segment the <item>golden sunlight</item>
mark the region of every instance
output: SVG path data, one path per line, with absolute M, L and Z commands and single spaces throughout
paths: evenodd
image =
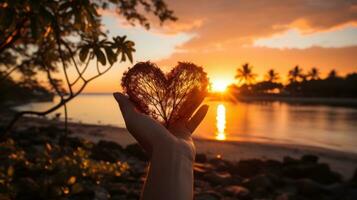
M 217 107 L 216 125 L 217 131 L 216 136 L 216 140 L 226 140 L 226 135 L 225 131 L 226 125 L 226 109 L 224 105 L 223 104 L 219 104 Z
M 213 80 L 211 84 L 211 91 L 214 92 L 224 92 L 229 84 L 227 81 L 221 80 Z

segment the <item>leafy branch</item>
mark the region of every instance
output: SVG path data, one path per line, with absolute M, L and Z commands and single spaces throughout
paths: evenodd
M 27 91 L 31 91 L 31 88 L 39 88 L 47 95 L 51 96 L 55 95 L 60 98 L 60 102 L 43 112 L 33 111 L 26 111 L 18 112 L 10 122 L 6 129 L 7 134 L 22 116 L 31 115 L 44 116 L 64 106 L 65 116 L 65 127 L 67 127 L 67 103 L 81 93 L 89 83 L 107 72 L 118 62 L 133 62 L 134 42 L 127 40 L 126 36 L 109 38 L 106 32 L 102 31 L 102 16 L 105 11 L 115 12 L 132 25 L 140 24 L 146 28 L 150 27 L 149 14 L 155 15 L 161 24 L 166 21 L 174 21 L 176 18 L 163 0 L 82 0 L 78 1 L 68 0 L 55 1 L 41 0 L 36 1 L 30 0 L 5 0 L 0 2 L 0 35 L 4 36 L 0 38 L 0 71 L 1 81 L 10 82 L 16 84 L 29 86 Z M 47 78 L 50 91 L 40 85 L 37 77 L 38 73 L 45 73 Z M 95 65 L 97 73 L 91 76 L 86 73 L 91 67 Z M 15 99 L 8 98 L 4 100 L 17 100 L 18 95 L 14 95 Z M 16 74 L 19 80 L 13 79 Z M 63 79 L 57 79 L 60 75 Z
M 71 82 L 68 76 L 65 80 L 70 92 L 70 93 L 66 95 L 61 92 L 55 83 L 55 79 L 52 77 L 50 68 L 43 63 L 41 63 L 47 74 L 47 78 L 59 97 L 60 97 L 60 101 L 55 105 L 47 110 L 42 112 L 36 111 L 22 111 L 17 113 L 8 125 L 5 132 L 8 133 L 18 120 L 25 115 L 31 115 L 44 116 L 55 111 L 63 106 L 65 110 L 65 127 L 67 128 L 68 119 L 67 114 L 67 103 L 80 94 L 90 82 L 109 71 L 117 61 L 117 57 L 121 56 L 121 62 L 126 61 L 127 57 L 131 63 L 133 60 L 132 53 L 135 52 L 134 43 L 131 41 L 125 39 L 127 38 L 118 36 L 113 38 L 113 41 L 102 40 L 94 42 L 88 40 L 86 44 L 80 47 L 79 52 L 79 58 L 85 65 L 82 71 L 79 70 L 80 63 L 76 61 L 74 54 L 70 54 L 70 61 L 66 61 L 63 57 L 62 62 L 62 66 L 67 66 L 68 62 L 76 66 L 77 77 Z M 97 74 L 91 76 L 85 79 L 84 75 L 88 68 L 90 61 L 95 59 L 97 67 L 99 63 L 106 67 L 108 61 L 109 64 L 104 71 L 98 71 Z M 58 43 L 59 45 L 59 54 L 65 55 L 60 45 L 63 44 L 72 53 L 74 52 L 67 43 L 63 40 Z M 74 91 L 75 86 L 79 84 L 78 79 L 84 80 L 77 91 Z M 39 60 L 42 62 L 46 59 L 42 56 Z

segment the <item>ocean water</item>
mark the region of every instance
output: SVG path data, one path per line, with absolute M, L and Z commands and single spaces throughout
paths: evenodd
M 248 141 L 277 143 L 305 145 L 321 147 L 349 152 L 357 153 L 357 109 L 353 108 L 337 107 L 318 105 L 299 105 L 280 102 L 239 102 L 235 103 L 222 101 L 206 101 L 205 103 L 209 105 L 209 110 L 207 115 L 194 134 L 195 137 L 225 141 Z M 111 94 L 82 94 L 69 103 L 68 107 L 70 120 L 76 122 L 110 125 L 126 127 L 117 104 Z M 18 107 L 19 110 L 44 110 L 56 102 L 49 103 L 32 103 Z M 63 115 L 63 109 L 56 111 Z

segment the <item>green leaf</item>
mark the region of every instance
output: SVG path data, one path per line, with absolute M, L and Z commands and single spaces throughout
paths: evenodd
M 125 53 L 122 53 L 121 62 L 125 62 L 126 60 L 126 58 Z
M 128 48 L 133 48 L 135 45 L 136 44 L 132 41 L 126 41 L 125 44 Z
M 120 37 L 122 43 L 124 43 L 124 41 L 125 41 L 127 36 L 125 35 L 122 37 Z
M 89 46 L 85 46 L 83 47 L 82 47 L 79 53 L 79 57 L 82 62 L 84 62 L 88 56 L 89 50 Z
M 102 65 L 106 65 L 106 61 L 105 54 L 98 48 L 97 47 L 94 51 L 95 54 L 98 60 Z
M 117 56 L 110 47 L 106 47 L 104 48 L 109 62 L 111 66 L 112 65 L 117 61 Z
M 129 51 L 126 53 L 131 63 L 133 63 L 133 60 L 132 51 Z

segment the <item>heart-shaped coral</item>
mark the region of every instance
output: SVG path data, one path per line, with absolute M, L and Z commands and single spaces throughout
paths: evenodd
M 132 67 L 128 71 L 124 73 L 121 84 L 124 90 L 128 95 L 130 99 L 140 111 L 151 116 L 159 121 L 167 127 L 179 119 L 184 117 L 195 102 L 201 102 L 207 94 L 208 80 L 207 76 L 202 67 L 199 67 L 192 63 L 183 62 L 179 62 L 177 66 L 172 69 L 168 74 L 164 74 L 159 67 L 150 62 L 139 62 Z

